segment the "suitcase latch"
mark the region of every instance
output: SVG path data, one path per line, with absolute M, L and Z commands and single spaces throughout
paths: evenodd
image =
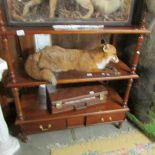
M 58 109 L 62 109 L 62 101 L 60 100 L 61 101 L 56 101 L 56 108 Z

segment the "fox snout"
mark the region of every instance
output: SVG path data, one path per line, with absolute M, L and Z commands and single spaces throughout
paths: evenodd
M 115 55 L 112 59 L 112 62 L 117 63 L 119 62 L 119 58 L 116 56 Z

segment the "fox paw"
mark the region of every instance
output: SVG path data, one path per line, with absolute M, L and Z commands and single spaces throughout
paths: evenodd
M 56 79 L 52 79 L 51 82 L 52 85 L 55 86 L 57 85 L 57 80 Z

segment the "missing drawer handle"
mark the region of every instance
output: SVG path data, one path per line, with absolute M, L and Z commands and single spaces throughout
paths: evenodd
M 101 120 L 103 123 L 105 121 L 103 117 L 102 116 Z
M 51 129 L 52 125 L 50 124 L 48 124 L 47 128 L 44 128 L 43 125 L 41 125 L 38 127 L 42 130 L 40 131 L 49 131 L 47 130 Z

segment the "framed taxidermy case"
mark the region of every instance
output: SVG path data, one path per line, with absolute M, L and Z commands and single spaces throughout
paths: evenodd
M 89 25 L 122 26 L 128 25 L 128 26 L 132 24 L 132 20 L 134 9 L 138 0 L 2 0 L 6 18 L 8 25 L 15 26 L 50 26 L 60 24 L 72 24 Z

